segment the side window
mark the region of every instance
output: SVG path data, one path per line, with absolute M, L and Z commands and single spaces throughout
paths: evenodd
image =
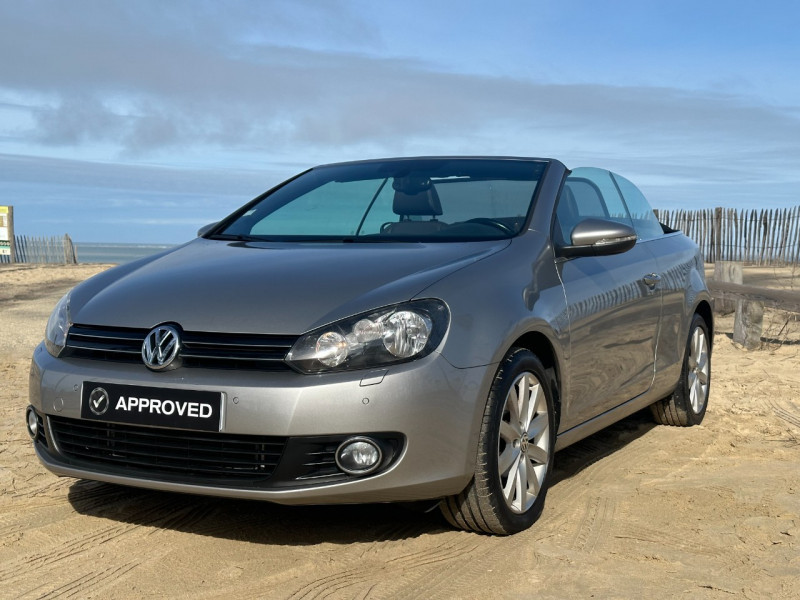
M 606 219 L 609 218 L 609 213 L 603 200 L 602 193 L 595 183 L 587 179 L 569 177 L 564 185 L 572 192 L 574 198 L 576 211 L 580 218 L 594 217 Z
M 630 181 L 616 174 L 612 174 L 615 182 L 619 188 L 632 219 L 634 227 L 639 238 L 643 240 L 651 239 L 663 235 L 663 230 L 650 205 L 640 190 Z
M 572 171 L 565 181 L 556 209 L 556 224 L 553 232 L 557 243 L 571 244 L 571 233 L 577 223 L 586 218 L 597 218 L 610 220 L 633 226 L 630 216 L 610 172 L 595 168 L 579 168 Z

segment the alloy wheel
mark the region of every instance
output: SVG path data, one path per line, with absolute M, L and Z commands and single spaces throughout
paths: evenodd
M 548 467 L 550 452 L 549 418 L 546 397 L 540 381 L 531 372 L 524 372 L 516 378 L 505 399 L 500 425 L 497 460 L 503 496 L 507 505 L 514 513 L 521 514 L 530 509 L 540 492 Z
M 692 409 L 695 413 L 699 413 L 705 405 L 708 393 L 709 375 L 709 359 L 708 346 L 705 334 L 702 329 L 698 327 L 693 332 L 688 360 L 688 382 L 690 401 Z

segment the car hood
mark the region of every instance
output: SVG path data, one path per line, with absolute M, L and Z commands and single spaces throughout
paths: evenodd
M 147 328 L 163 323 L 178 323 L 184 330 L 213 332 L 299 334 L 339 319 L 383 306 L 412 299 L 433 283 L 453 272 L 499 251 L 510 245 L 508 240 L 458 243 L 307 244 L 226 242 L 199 238 L 174 250 L 102 273 L 77 287 L 72 294 L 70 310 L 72 322 L 84 325 Z

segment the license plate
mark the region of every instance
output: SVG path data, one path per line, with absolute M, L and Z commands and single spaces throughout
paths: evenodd
M 221 423 L 221 412 L 222 394 L 218 392 L 136 386 L 87 381 L 83 385 L 81 409 L 81 417 L 85 419 L 129 424 L 154 426 L 207 431 L 219 431 Z

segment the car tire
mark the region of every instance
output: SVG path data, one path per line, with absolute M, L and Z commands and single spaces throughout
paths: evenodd
M 660 424 L 685 427 L 700 424 L 704 417 L 708 403 L 711 369 L 711 348 L 708 327 L 704 319 L 696 313 L 691 323 L 679 381 L 673 394 L 651 405 L 651 411 L 656 421 Z
M 513 348 L 502 361 L 489 393 L 479 436 L 476 466 L 473 479 L 464 491 L 441 501 L 440 509 L 447 521 L 455 527 L 474 532 L 504 535 L 516 533 L 530 527 L 542 512 L 553 465 L 555 442 L 554 379 L 534 354 L 524 348 Z

